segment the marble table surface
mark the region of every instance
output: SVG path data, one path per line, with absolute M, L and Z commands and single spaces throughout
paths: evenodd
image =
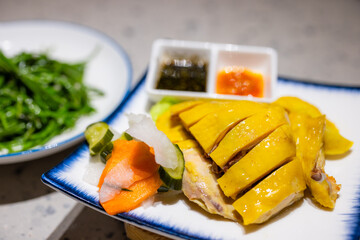
M 360 1 L 356 0 L 340 1 L 336 0 L 300 1 L 270 0 L 241 1 L 189 0 L 176 1 L 156 0 L 151 1 L 111 0 L 64 0 L 60 1 L 38 0 L 29 1 L 21 0 L 14 1 L 0 0 L 0 21 L 10 21 L 34 19 L 44 19 L 68 21 L 88 26 L 104 32 L 120 44 L 127 52 L 132 62 L 134 74 L 134 85 L 146 69 L 149 59 L 152 42 L 158 38 L 167 38 L 274 47 L 277 51 L 279 59 L 279 75 L 321 83 L 360 86 Z M 54 155 L 29 162 L 6 165 L 0 165 L 0 240 L 5 239 L 125 239 L 122 223 L 77 204 L 74 200 L 52 190 L 40 182 L 40 175 L 54 166 L 74 150 L 74 147 Z

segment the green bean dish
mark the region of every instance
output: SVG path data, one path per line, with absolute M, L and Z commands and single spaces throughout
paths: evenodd
M 23 52 L 11 58 L 6 57 L 0 50 L 0 153 L 12 153 L 26 150 L 34 147 L 43 145 L 55 136 L 70 128 L 74 127 L 76 122 L 81 116 L 90 114 L 96 110 L 90 104 L 90 99 L 94 94 L 99 95 L 103 94 L 99 91 L 88 87 L 84 85 L 83 80 L 84 70 L 87 63 L 83 62 L 73 64 L 60 62 L 49 58 L 47 53 L 36 54 Z

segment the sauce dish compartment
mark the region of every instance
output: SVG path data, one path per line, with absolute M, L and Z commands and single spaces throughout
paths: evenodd
M 277 78 L 277 55 L 275 50 L 271 48 L 263 47 L 245 46 L 229 44 L 223 44 L 204 42 L 198 42 L 177 40 L 165 39 L 158 39 L 153 44 L 150 61 L 148 74 L 146 80 L 146 90 L 151 100 L 156 101 L 160 100 L 163 96 L 173 96 L 182 99 L 196 98 L 194 99 L 205 98 L 242 100 L 250 100 L 266 102 L 271 101 L 275 94 Z M 207 63 L 207 75 L 205 80 L 206 86 L 203 92 L 165 89 L 157 89 L 157 85 L 159 81 L 162 69 L 165 63 L 171 61 L 171 59 L 194 58 L 195 56 L 199 60 Z M 217 73 L 227 66 L 239 66 L 249 69 L 254 72 L 261 73 L 264 81 L 263 97 L 244 96 L 227 94 L 217 94 L 216 89 Z

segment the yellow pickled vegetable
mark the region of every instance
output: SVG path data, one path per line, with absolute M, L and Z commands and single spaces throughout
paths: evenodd
M 337 128 L 333 123 L 326 119 L 326 127 L 324 139 L 325 144 L 324 145 L 324 151 L 325 155 L 334 155 L 346 153 L 352 146 L 353 142 L 343 137 L 339 132 Z M 272 104 L 279 105 L 285 108 L 288 112 L 293 113 L 299 113 L 306 114 L 312 117 L 318 117 L 322 115 L 322 114 L 315 106 L 296 97 L 282 97 L 278 99 Z
M 224 136 L 233 126 L 248 117 L 264 109 L 267 105 L 254 102 L 250 101 L 240 101 L 228 105 L 216 112 L 210 114 L 205 117 L 195 124 L 189 129 L 191 133 L 203 148 L 206 153 L 210 153 L 212 149 Z
M 324 150 L 326 155 L 338 155 L 346 153 L 352 146 L 353 142 L 347 139 L 342 136 L 337 128 L 333 123 L 328 120 L 327 119 L 324 137 Z
M 234 208 L 237 210 L 242 217 L 244 225 L 247 225 L 257 223 L 261 223 L 267 220 L 272 216 L 276 214 L 286 207 L 303 197 L 303 191 L 305 190 L 306 186 L 302 173 L 299 169 L 301 169 L 301 165 L 298 159 L 295 158 L 294 160 L 281 167 L 271 174 L 233 203 Z
M 238 154 L 239 152 L 248 150 L 259 142 L 275 129 L 280 126 L 287 123 L 287 115 L 284 109 L 280 107 L 272 107 L 267 110 L 262 111 L 252 116 L 237 124 L 234 128 L 230 130 L 220 142 L 218 146 L 209 156 L 214 160 L 216 164 L 222 168 L 226 165 L 226 163 Z
M 292 157 L 294 157 L 296 152 L 294 143 L 292 139 L 290 126 L 286 124 L 278 128 L 267 137 L 264 139 L 248 153 L 228 170 L 225 173 L 222 177 L 218 179 L 218 182 L 225 195 L 235 198 L 238 193 L 249 187 L 256 182 L 287 161 Z

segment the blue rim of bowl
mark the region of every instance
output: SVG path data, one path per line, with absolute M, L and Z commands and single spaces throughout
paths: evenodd
M 77 157 L 84 151 L 88 150 L 87 144 L 83 143 L 79 148 L 63 161 L 47 172 L 42 175 L 41 180 L 48 186 L 65 194 L 74 199 L 78 200 L 89 207 L 106 214 L 104 210 L 98 202 L 84 190 L 78 188 L 65 180 L 60 179 L 56 177 L 56 173 L 65 168 L 69 168 L 75 162 Z M 145 219 L 135 216 L 130 213 L 121 213 L 111 217 L 140 226 L 148 229 L 152 229 L 158 232 L 184 239 L 208 239 L 212 237 L 205 234 L 195 234 L 185 230 L 169 226 L 165 226 L 153 220 Z M 343 221 L 346 221 L 348 230 L 345 239 L 357 239 L 360 235 L 360 187 L 357 188 L 355 195 L 354 204 L 352 207 L 353 212 L 349 214 L 345 214 L 347 219 Z M 303 80 L 294 79 L 286 77 L 279 76 L 278 79 L 282 84 L 290 84 L 308 86 L 322 89 L 346 91 L 360 93 L 360 87 L 345 86 L 325 84 L 314 83 Z M 109 116 L 108 121 L 111 122 L 115 120 L 122 112 L 127 103 L 135 96 L 139 88 L 143 85 L 146 78 L 147 71 L 145 71 L 144 75 L 132 91 L 126 97 L 114 113 Z
M 125 62 L 125 64 L 128 70 L 127 89 L 124 95 L 119 104 L 120 105 L 127 97 L 130 93 L 131 84 L 133 73 L 132 65 L 130 59 L 128 55 L 121 45 L 118 44 L 114 39 L 102 32 L 91 27 L 71 22 L 63 21 L 47 20 L 36 19 L 32 20 L 22 20 L 3 22 L 0 23 L 0 26 L 5 25 L 31 24 L 46 25 L 54 25 L 63 26 L 81 31 L 97 37 L 98 38 L 105 41 L 107 43 L 118 53 Z M 58 143 L 50 144 L 46 144 L 39 148 L 31 149 L 24 151 L 8 154 L 0 155 L 0 161 L 2 157 L 3 158 L 9 158 L 36 153 L 42 151 L 47 151 L 53 149 L 57 147 L 63 146 L 77 140 L 81 140 L 85 134 L 81 133 L 71 138 Z M 118 110 L 118 106 L 104 119 L 101 121 L 108 121 L 110 117 Z

